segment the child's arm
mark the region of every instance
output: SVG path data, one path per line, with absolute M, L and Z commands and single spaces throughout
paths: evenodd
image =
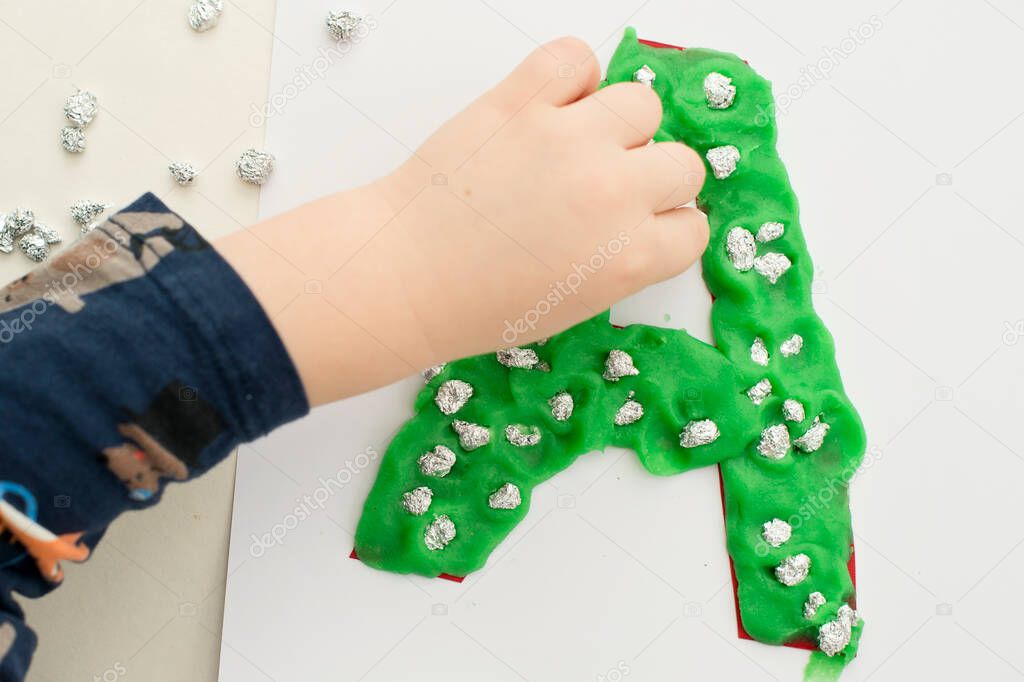
M 442 360 L 535 340 L 592 315 L 629 293 L 683 270 L 701 253 L 707 238 L 706 222 L 696 210 L 672 208 L 693 199 L 703 179 L 703 165 L 693 152 L 678 144 L 645 145 L 661 119 L 659 99 L 640 84 L 614 85 L 595 94 L 599 66 L 579 41 L 560 40 L 540 48 L 502 82 L 437 132 L 407 164 L 379 182 L 317 201 L 223 240 L 213 248 L 153 195 L 146 195 L 0 293 L 0 354 L 4 385 L 0 398 L 5 433 L 0 442 L 0 528 L 15 541 L 0 543 L 0 681 L 22 679 L 36 643 L 11 595 L 41 596 L 61 581 L 61 562 L 83 560 L 118 513 L 156 504 L 167 480 L 188 480 L 211 468 L 239 443 L 251 440 L 325 402 L 368 390 Z M 304 294 L 309 279 L 321 280 L 322 294 Z
M 621 298 L 684 270 L 702 253 L 708 236 L 705 216 L 693 208 L 673 208 L 694 199 L 704 180 L 704 163 L 693 151 L 677 143 L 647 144 L 661 120 L 661 102 L 651 89 L 638 83 L 618 84 L 596 92 L 600 66 L 591 51 L 579 40 L 561 39 L 537 49 L 512 74 L 437 131 L 408 162 L 391 175 L 362 188 L 329 196 L 221 240 L 216 246 L 260 299 L 285 343 L 314 405 L 365 391 L 446 360 L 537 340 L 599 313 Z M 307 278 L 322 281 L 321 295 L 302 295 Z

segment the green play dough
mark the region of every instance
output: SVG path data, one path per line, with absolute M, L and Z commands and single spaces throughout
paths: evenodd
M 679 331 L 639 325 L 618 329 L 610 325 L 607 312 L 550 339 L 544 346 L 530 345 L 552 370 L 509 369 L 500 364 L 493 353 L 453 362 L 417 396 L 415 417 L 401 429 L 389 445 L 357 530 L 356 547 L 359 558 L 371 566 L 432 576 L 444 573 L 463 576 L 482 567 L 491 552 L 528 512 L 530 490 L 570 465 L 578 456 L 614 445 L 635 450 L 644 466 L 654 474 L 669 475 L 723 461 L 748 446 L 749 424 L 757 419 L 755 409 L 742 391 L 717 388 L 738 386 L 736 371 L 716 349 Z M 437 387 L 453 377 L 473 385 L 474 395 L 455 415 L 444 416 L 433 401 Z M 723 434 L 710 445 L 688 449 L 680 447 L 681 424 L 711 417 Z M 449 475 L 439 478 L 421 474 L 416 460 L 439 443 L 456 452 L 457 460 Z M 442 551 L 430 551 L 423 542 L 424 529 L 437 514 L 447 514 L 457 526 L 457 538 Z M 603 379 L 606 357 L 611 349 L 627 349 L 640 373 L 614 382 Z M 457 419 L 485 426 L 490 429 L 490 444 L 470 451 L 464 450 L 450 424 Z M 508 481 L 520 487 L 524 503 L 515 510 L 493 510 L 488 505 L 488 496 Z M 401 505 L 402 494 L 418 486 L 428 486 L 434 491 L 430 509 L 424 516 L 411 516 Z M 508 425 L 537 426 L 542 436 L 538 445 L 518 447 L 508 441 L 503 430 Z M 614 426 L 614 416 L 631 391 L 644 408 L 644 417 L 629 426 Z M 573 396 L 574 408 L 571 418 L 559 423 L 552 415 L 549 400 L 563 390 Z
M 646 469 L 661 476 L 719 463 L 724 483 L 728 549 L 735 568 L 742 625 L 753 638 L 771 644 L 818 640 L 818 629 L 855 597 L 847 566 L 853 545 L 847 486 L 862 457 L 866 443 L 862 425 L 842 387 L 831 336 L 813 310 L 810 291 L 813 269 L 799 222 L 797 201 L 775 148 L 776 132 L 770 84 L 736 56 L 702 49 L 679 50 L 641 45 L 630 28 L 609 64 L 606 84 L 629 80 L 645 64 L 657 74 L 653 86 L 664 103 L 663 121 L 654 139 L 682 141 L 704 156 L 709 149 L 732 144 L 741 155 L 734 173 L 717 180 L 710 170 L 697 203 L 708 215 L 712 235 L 703 259 L 704 277 L 712 295 L 713 347 L 681 331 L 643 325 L 612 328 L 607 312 L 531 347 L 549 368 L 506 368 L 492 353 L 452 362 L 417 397 L 414 416 L 396 435 L 385 454 L 356 532 L 358 557 L 369 566 L 402 573 L 465 575 L 482 567 L 490 553 L 528 513 L 531 489 L 572 464 L 578 456 L 616 446 L 633 449 Z M 766 222 L 783 223 L 784 235 L 757 245 L 757 255 L 784 254 L 793 265 L 773 284 L 755 269 L 740 272 L 726 252 L 727 234 L 738 225 L 754 233 Z M 764 428 L 783 424 L 793 442 L 805 433 L 817 417 L 829 427 L 821 447 L 809 453 L 792 447 L 778 460 L 758 452 Z M 826 680 L 854 657 L 862 626 L 858 620 L 848 646 L 832 658 L 815 651 L 807 672 Z M 703 82 L 711 71 L 727 75 L 736 89 L 734 104 L 722 110 L 708 107 Z M 438 388 L 451 379 L 471 384 L 474 395 L 454 414 L 444 414 L 434 402 Z M 417 460 L 439 444 L 450 448 L 458 459 L 444 477 L 423 475 Z M 712 444 L 683 448 L 679 437 L 687 423 L 712 419 L 721 434 Z M 784 558 L 805 553 L 812 563 L 806 580 L 787 587 L 774 574 Z M 473 450 L 464 449 L 451 425 L 456 419 L 488 427 L 491 442 Z M 429 549 L 423 538 L 428 526 L 442 514 L 451 519 L 457 535 L 442 549 Z M 639 373 L 612 381 L 602 376 L 611 350 L 628 352 Z M 792 537 L 776 549 L 762 540 L 762 525 L 777 517 L 792 525 Z M 423 485 L 433 492 L 428 511 L 416 516 L 402 507 L 403 494 Z M 508 482 L 521 491 L 522 504 L 513 509 L 492 509 L 487 498 Z M 506 439 L 505 427 L 537 428 L 541 436 L 539 444 L 516 447 Z M 548 400 L 563 390 L 572 396 L 575 410 L 565 422 L 554 419 Z M 630 396 L 644 407 L 642 419 L 619 427 L 613 418 Z M 800 401 L 807 416 L 800 422 L 784 421 L 782 406 L 786 398 Z M 772 394 L 755 406 L 746 391 L 763 379 L 771 381 Z M 804 617 L 804 602 L 816 590 L 827 599 L 810 620 Z M 759 337 L 770 355 L 766 367 L 752 361 L 751 346 Z M 801 351 L 787 357 L 780 349 L 796 333 L 804 340 Z
M 812 653 L 805 668 L 804 675 L 805 682 L 834 682 L 839 679 L 844 668 L 855 656 L 863 629 L 862 624 L 853 630 L 851 640 L 843 654 L 830 657 L 819 651 Z

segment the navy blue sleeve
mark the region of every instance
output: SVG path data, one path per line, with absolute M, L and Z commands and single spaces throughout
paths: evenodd
M 265 312 L 236 273 L 196 231 L 149 193 L 0 292 L 0 412 L 3 416 L 0 467 L 0 681 L 23 679 L 36 642 L 11 594 L 39 597 L 58 585 L 62 577 L 61 562 L 84 560 L 109 523 L 120 513 L 156 504 L 167 482 L 189 480 L 220 462 L 232 449 L 308 412 L 308 403 L 295 368 Z

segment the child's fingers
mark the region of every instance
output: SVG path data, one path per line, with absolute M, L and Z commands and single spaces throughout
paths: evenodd
M 674 142 L 662 142 L 629 151 L 627 156 L 634 165 L 631 175 L 637 182 L 637 191 L 643 193 L 648 198 L 652 212 L 659 213 L 681 206 L 693 200 L 699 192 L 705 179 L 705 167 L 698 154 L 687 146 Z
M 644 284 L 651 284 L 676 276 L 685 270 L 703 254 L 708 242 L 709 230 L 706 216 L 695 208 L 679 208 L 654 215 L 633 233 L 638 244 L 648 255 L 646 268 L 643 274 Z
M 626 148 L 633 148 L 647 144 L 660 125 L 662 114 L 662 103 L 651 88 L 637 83 L 617 83 L 602 89 L 563 110 L 572 117 L 571 125 L 580 126 L 594 134 L 609 137 L 616 143 Z
M 600 72 L 597 60 L 589 46 L 579 38 L 563 37 L 545 44 L 537 48 L 491 91 L 491 95 L 508 108 L 518 110 L 531 101 L 540 101 L 557 106 L 568 104 L 593 92 L 597 88 Z
M 599 62 L 589 45 L 580 39 L 573 37 L 564 37 L 548 43 L 540 48 L 553 54 L 557 60 L 555 71 L 556 78 L 549 82 L 542 95 L 546 101 L 559 106 L 572 103 L 595 92 L 599 84 L 601 74 Z

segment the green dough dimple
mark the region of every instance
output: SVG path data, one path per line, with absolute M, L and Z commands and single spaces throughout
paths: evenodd
M 665 105 L 662 123 L 654 139 L 682 141 L 704 156 L 710 148 L 733 144 L 741 154 L 736 170 L 725 179 L 715 179 L 710 169 L 697 203 L 708 215 L 712 235 L 703 259 L 704 277 L 715 300 L 711 311 L 715 348 L 679 331 L 643 325 L 613 328 L 606 312 L 531 348 L 551 370 L 507 368 L 492 353 L 450 363 L 418 396 L 414 415 L 389 445 L 356 532 L 356 551 L 369 566 L 402 573 L 465 575 L 482 567 L 490 553 L 528 512 L 531 490 L 572 463 L 578 456 L 615 446 L 633 449 L 649 472 L 667 476 L 718 462 L 724 482 L 728 549 L 734 563 L 742 624 L 754 639 L 771 644 L 816 640 L 819 626 L 835 618 L 839 607 L 855 600 L 847 565 L 853 548 L 847 486 L 864 453 L 863 427 L 842 386 L 831 336 L 813 309 L 811 298 L 812 265 L 799 222 L 798 204 L 775 148 L 775 125 L 770 84 L 736 56 L 702 49 L 679 50 L 642 45 L 629 28 L 609 65 L 606 83 L 632 81 L 634 72 L 646 64 L 657 74 L 653 86 Z M 784 224 L 783 237 L 757 245 L 757 254 L 783 253 L 793 265 L 773 284 L 755 270 L 739 271 L 726 254 L 726 236 L 738 225 L 754 234 L 767 221 Z M 805 453 L 792 448 L 778 460 L 757 453 L 763 429 L 783 423 L 795 442 L 817 417 L 830 427 L 819 450 Z M 433 402 L 438 387 L 453 378 L 472 385 L 475 395 L 454 415 L 444 415 Z M 807 675 L 836 676 L 856 652 L 862 624 L 858 623 L 846 648 L 831 658 L 815 651 Z M 702 81 L 712 71 L 728 76 L 737 89 L 734 103 L 724 110 L 707 107 Z M 443 478 L 422 475 L 416 460 L 439 444 L 452 449 L 458 460 Z M 689 422 L 711 418 L 722 434 L 713 443 L 690 448 L 680 446 L 680 433 Z M 803 553 L 812 560 L 808 578 L 795 586 L 784 586 L 773 571 L 785 557 Z M 458 534 L 445 548 L 431 551 L 423 541 L 425 529 L 441 513 L 453 520 Z M 463 449 L 451 424 L 457 419 L 489 427 L 490 443 L 470 451 Z M 613 348 L 628 352 L 640 374 L 609 381 L 602 376 L 605 360 Z M 434 491 L 429 511 L 416 517 L 402 507 L 402 494 L 421 485 Z M 761 540 L 762 525 L 776 517 L 792 524 L 792 537 L 776 549 Z M 507 482 L 519 487 L 523 503 L 515 509 L 491 509 L 487 498 Z M 538 428 L 542 438 L 538 445 L 517 447 L 507 441 L 504 431 L 509 424 Z M 547 401 L 562 390 L 574 397 L 574 412 L 566 421 L 555 421 Z M 645 408 L 642 419 L 617 427 L 613 417 L 631 394 Z M 801 423 L 785 422 L 781 405 L 787 397 L 799 401 L 807 414 Z M 745 392 L 763 378 L 771 381 L 772 394 L 756 406 Z M 804 618 L 803 605 L 814 590 L 827 598 L 811 619 Z M 766 367 L 751 360 L 751 344 L 761 338 L 770 356 Z M 804 340 L 800 353 L 786 357 L 780 348 L 796 333 Z

